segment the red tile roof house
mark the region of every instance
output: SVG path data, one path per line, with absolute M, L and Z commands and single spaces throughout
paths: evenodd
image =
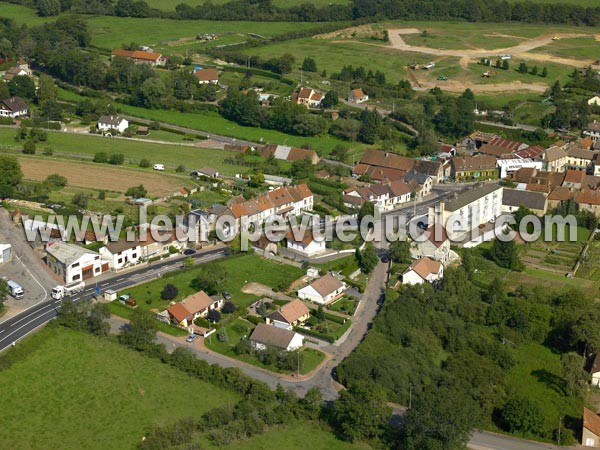
M 443 265 L 439 262 L 426 257 L 424 257 L 413 263 L 402 275 L 402 284 L 413 285 L 422 284 L 426 282 L 429 283 L 433 283 L 442 279 L 443 277 Z
M 353 102 L 358 104 L 363 103 L 369 100 L 369 97 L 363 92 L 361 88 L 357 88 L 350 91 L 348 97 L 348 101 Z
M 182 327 L 187 328 L 191 326 L 194 320 L 200 317 L 207 317 L 209 310 L 220 310 L 224 302 L 222 298 L 211 298 L 203 291 L 196 292 L 197 293 L 187 297 L 179 303 L 175 303 L 170 306 L 167 309 L 173 323 Z
M 268 144 L 261 150 L 261 154 L 264 158 L 271 156 L 278 160 L 295 161 L 307 159 L 314 165 L 319 164 L 320 158 L 316 152 L 312 150 L 293 147 L 282 145 Z
M 302 87 L 296 97 L 296 103 L 307 106 L 309 108 L 319 108 L 324 97 L 322 93 L 311 88 Z
M 587 210 L 591 212 L 597 216 L 595 217 L 600 217 L 600 191 L 588 189 L 586 188 L 576 193 L 574 199 L 575 203 L 578 205 L 580 210 Z
M 326 251 L 326 242 L 324 237 L 319 238 L 315 238 L 311 230 L 306 230 L 297 240 L 292 230 L 290 230 L 287 235 L 287 248 L 304 256 L 311 257 L 322 253 Z M 296 230 L 296 234 L 301 235 L 300 231 Z
M 204 68 L 200 69 L 194 69 L 193 74 L 197 79 L 199 84 L 218 84 L 219 80 L 219 74 L 217 68 Z
M 434 183 L 438 183 L 443 177 L 443 163 L 439 161 L 421 160 L 417 160 L 404 156 L 393 153 L 383 151 L 374 149 L 367 149 L 361 159 L 360 164 L 370 166 L 394 169 L 406 172 L 413 171 L 431 176 Z
M 590 410 L 584 407 L 583 418 L 582 441 L 582 445 L 586 447 L 600 448 L 600 418 L 597 414 Z
M 310 309 L 300 300 L 296 299 L 286 304 L 276 311 L 270 314 L 266 318 L 266 324 L 275 326 L 276 327 L 291 330 L 296 326 L 300 325 L 307 321 L 310 317 Z
M 165 66 L 168 59 L 167 57 L 161 54 L 157 53 L 138 50 L 132 51 L 120 49 L 114 49 L 111 55 L 111 61 L 116 57 L 120 57 L 132 60 L 137 64 L 149 64 L 153 66 Z

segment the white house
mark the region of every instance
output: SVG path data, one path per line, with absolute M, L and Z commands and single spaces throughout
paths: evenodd
M 595 142 L 600 139 L 600 123 L 595 120 L 594 121 L 588 124 L 583 130 L 583 135 L 591 137 L 593 140 Z
M 32 72 L 27 62 L 23 60 L 19 60 L 17 65 L 7 70 L 4 76 L 4 81 L 9 82 L 17 76 L 25 76 L 30 77 L 32 76 Z
M 428 222 L 430 224 L 440 223 L 446 228 L 450 228 L 455 233 L 462 233 L 467 232 L 491 221 L 502 214 L 502 207 L 503 187 L 495 184 L 487 184 L 477 186 L 448 200 L 441 202 L 437 205 L 429 207 Z
M 443 265 L 438 261 L 433 260 L 427 257 L 423 257 L 411 265 L 402 275 L 402 284 L 413 285 L 422 284 L 426 282 L 433 283 L 442 279 L 443 277 Z
M 12 248 L 11 244 L 5 243 L 7 244 L 0 244 L 0 264 L 3 264 L 11 261 L 12 259 Z
M 309 108 L 319 108 L 324 97 L 324 94 L 311 88 L 303 87 L 297 95 L 297 99 L 296 100 L 298 104 L 304 105 Z
M 112 132 L 116 131 L 121 134 L 128 128 L 129 128 L 129 124 L 128 120 L 124 118 L 117 115 L 112 115 L 108 116 L 101 116 L 98 120 L 97 125 L 97 129 L 103 133 L 108 132 Z
M 600 448 L 600 418 L 597 414 L 590 410 L 584 407 L 583 417 L 582 438 L 582 445 L 585 447 Z
M 129 241 L 122 239 L 114 242 L 110 242 L 105 246 L 100 248 L 99 252 L 103 259 L 107 260 L 111 269 L 115 270 L 119 270 L 139 263 L 142 256 L 141 246 L 139 241 Z
M 307 300 L 323 305 L 328 304 L 340 297 L 347 288 L 346 284 L 331 274 L 327 274 L 298 291 L 298 297 L 302 299 Z
M 219 74 L 217 68 L 209 68 L 195 67 L 193 73 L 193 74 L 197 79 L 199 84 L 218 84 L 219 80 Z
M 14 96 L 12 97 L 0 100 L 0 117 L 4 117 L 15 118 L 25 116 L 28 114 L 28 107 L 24 100 L 19 97 Z
M 268 325 L 260 322 L 253 331 L 249 339 L 252 346 L 258 350 L 265 350 L 269 347 L 273 347 L 289 351 L 297 350 L 303 346 L 303 336 L 293 331 Z
M 320 254 L 326 250 L 326 243 L 324 237 L 316 238 L 311 231 L 307 229 L 298 239 L 294 235 L 293 229 L 289 231 L 287 237 L 287 248 L 308 257 Z M 298 230 L 296 230 L 296 234 L 300 234 Z
M 270 314 L 266 318 L 266 323 L 276 327 L 291 330 L 296 326 L 300 325 L 307 321 L 310 317 L 310 311 L 306 305 L 300 300 L 296 299 L 286 304 L 276 311 Z
M 47 264 L 53 271 L 64 279 L 66 283 L 84 280 L 98 276 L 108 269 L 109 266 L 107 262 L 102 260 L 99 254 L 79 246 L 63 242 L 53 242 L 46 245 L 46 260 Z
M 444 264 L 450 260 L 451 243 L 446 230 L 441 224 L 437 223 L 426 229 L 427 235 L 425 239 L 425 236 L 418 238 L 416 242 L 411 249 L 411 253 L 413 257 L 420 258 L 427 257 L 439 261 Z
M 594 359 L 589 371 L 590 373 L 590 377 L 591 381 L 590 382 L 592 386 L 600 387 L 600 353 L 596 353 L 594 357 Z
M 348 101 L 353 102 L 358 104 L 363 103 L 369 100 L 369 97 L 363 92 L 361 88 L 356 88 L 358 89 L 351 90 L 349 93 L 348 97 Z

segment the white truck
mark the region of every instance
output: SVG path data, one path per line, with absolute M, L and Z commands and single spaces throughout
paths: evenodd
M 77 294 L 81 292 L 85 289 L 85 282 L 81 281 L 74 281 L 76 282 L 69 283 L 65 285 L 59 285 L 53 288 L 51 292 L 52 298 L 58 300 L 62 299 L 65 297 L 70 297 Z
M 11 280 L 7 280 L 7 284 L 9 288 L 10 295 L 14 297 L 14 298 L 18 300 L 23 298 L 24 296 L 24 291 L 22 287 L 17 283 Z

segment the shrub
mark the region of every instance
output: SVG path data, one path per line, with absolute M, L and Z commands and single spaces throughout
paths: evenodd
M 58 187 L 62 187 L 66 186 L 68 182 L 67 178 L 61 175 L 57 174 L 50 174 L 45 180 L 45 182 L 53 186 Z
M 27 140 L 24 144 L 22 152 L 25 154 L 29 154 L 31 155 L 35 154 L 36 150 L 36 145 L 34 141 L 32 140 Z
M 219 312 L 219 311 L 213 309 L 208 312 L 207 319 L 212 322 L 216 323 L 220 321 L 221 320 L 221 316 Z
M 147 159 L 141 159 L 139 163 L 139 167 L 143 168 L 147 168 L 150 167 L 150 161 Z
M 223 306 L 222 308 L 222 312 L 228 314 L 230 314 L 236 311 L 237 308 L 236 307 L 231 301 L 226 301 Z
M 100 163 L 104 163 L 108 162 L 108 157 L 107 153 L 103 152 L 96 152 L 94 156 L 93 162 Z
M 52 156 L 53 154 L 53 149 L 48 147 L 43 150 L 43 155 L 48 156 Z
M 108 160 L 108 163 L 114 165 L 122 165 L 124 162 L 124 155 L 119 153 L 114 153 L 112 154 L 111 154 Z
M 104 200 L 106 196 L 106 192 L 104 190 L 100 190 L 102 191 L 99 191 L 98 195 L 98 199 L 100 200 Z
M 176 172 L 178 173 L 182 173 L 186 172 L 186 169 L 184 165 L 180 165 L 176 168 Z
M 166 300 L 172 300 L 176 298 L 178 294 L 178 288 L 171 284 L 167 284 L 163 289 L 161 292 L 161 299 Z

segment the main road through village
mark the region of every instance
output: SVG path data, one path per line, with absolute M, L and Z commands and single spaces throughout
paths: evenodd
M 157 334 L 157 341 L 164 343 L 169 352 L 178 346 L 186 346 L 207 362 L 225 367 L 237 367 L 249 376 L 262 381 L 273 387 L 280 383 L 284 388 L 294 389 L 301 397 L 311 388 L 316 387 L 322 392 L 325 400 L 334 400 L 342 387 L 334 379 L 336 366 L 353 351 L 366 335 L 379 308 L 378 301 L 384 292 L 387 279 L 387 264 L 380 262 L 371 275 L 349 331 L 335 344 L 320 347 L 328 355 L 324 363 L 316 370 L 306 376 L 294 377 L 276 374 L 207 350 L 203 345 L 186 344 L 184 340 L 161 333 Z M 60 303 L 46 295 L 40 302 L 23 312 L 0 323 L 0 351 L 16 344 L 21 339 L 57 316 L 60 308 Z M 87 287 L 84 292 L 68 300 L 77 301 L 90 299 L 99 291 L 110 289 L 117 291 L 155 279 L 167 272 L 177 270 L 182 267 L 182 258 L 171 258 L 145 267 L 115 274 Z M 9 237 L 16 254 L 38 284 L 48 289 L 56 282 L 43 266 L 39 258 L 25 240 L 24 232 L 13 225 L 5 211 L 0 211 L 0 229 L 5 238 Z M 474 432 L 469 446 L 475 450 L 539 450 L 560 448 L 549 444 L 542 444 L 485 432 Z M 445 188 L 438 187 L 430 199 L 388 214 L 387 218 L 405 213 L 409 219 L 426 214 L 428 207 L 457 191 L 462 190 L 464 186 L 451 185 Z M 228 252 L 224 245 L 203 250 L 193 255 L 198 265 L 227 256 Z M 126 325 L 123 320 L 113 316 L 109 321 L 114 332 Z M 403 414 L 403 409 L 395 409 L 394 414 Z M 385 244 L 380 249 L 385 252 Z

